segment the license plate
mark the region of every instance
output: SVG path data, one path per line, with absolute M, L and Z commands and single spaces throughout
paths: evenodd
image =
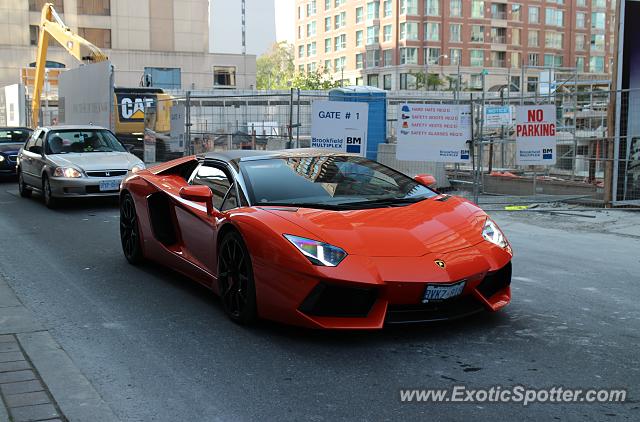
M 100 191 L 115 191 L 119 190 L 121 181 L 121 179 L 116 179 L 114 180 L 110 180 L 100 181 L 99 188 Z
M 466 281 L 462 281 L 457 283 L 448 285 L 444 285 L 434 284 L 427 285 L 422 302 L 423 303 L 428 303 L 432 301 L 441 301 L 453 298 L 460 295 L 464 288 Z

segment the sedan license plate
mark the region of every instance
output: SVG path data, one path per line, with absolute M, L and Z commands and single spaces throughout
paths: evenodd
M 100 181 L 99 188 L 100 192 L 109 191 L 118 191 L 120 188 L 121 179 L 113 179 L 115 180 L 110 180 Z
M 422 302 L 423 303 L 428 303 L 432 301 L 441 301 L 453 298 L 460 295 L 464 288 L 466 281 L 462 281 L 457 283 L 448 285 L 431 284 L 427 285 Z

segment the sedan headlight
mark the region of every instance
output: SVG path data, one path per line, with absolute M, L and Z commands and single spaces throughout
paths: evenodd
M 78 170 L 76 168 L 70 167 L 57 167 L 54 171 L 53 175 L 56 177 L 74 178 L 78 178 L 82 177 L 82 173 Z
M 314 240 L 286 234 L 283 236 L 289 241 L 314 265 L 335 267 L 347 256 L 346 252 L 340 248 L 329 244 Z
M 140 163 L 133 166 L 130 171 L 135 174 L 136 173 L 140 171 L 145 169 L 145 165 L 141 163 Z
M 509 243 L 503 233 L 495 222 L 488 217 L 483 228 L 482 235 L 484 239 L 504 249 L 511 250 Z
M 5 156 L 1 154 L 0 155 L 0 163 L 1 163 L 5 161 Z

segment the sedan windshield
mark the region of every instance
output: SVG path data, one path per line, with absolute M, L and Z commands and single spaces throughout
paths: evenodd
M 31 135 L 31 131 L 26 129 L 0 129 L 0 144 L 14 143 L 16 144 L 21 143 L 25 143 Z
M 256 205 L 287 205 L 314 208 L 345 209 L 369 208 L 408 205 L 435 196 L 434 192 L 405 175 L 369 159 L 353 156 L 316 156 L 312 157 L 296 157 L 265 159 L 241 162 L 240 167 L 247 184 L 252 203 Z
M 80 153 L 105 152 L 126 152 L 126 150 L 116 137 L 110 131 L 103 129 L 84 129 L 82 130 L 54 130 L 49 133 L 47 139 L 46 154 L 53 154 Z

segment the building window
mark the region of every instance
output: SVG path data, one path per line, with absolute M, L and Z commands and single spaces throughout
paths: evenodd
M 367 27 L 367 45 L 376 44 L 379 42 L 379 26 L 369 26 L 371 27 Z
M 522 6 L 519 4 L 512 4 L 511 7 L 511 20 L 516 21 L 521 21 L 521 14 Z
M 539 31 L 535 30 L 529 30 L 528 35 L 528 46 L 533 47 L 539 47 Z
M 345 49 L 346 47 L 346 34 L 342 34 L 334 38 L 334 51 L 340 51 Z
M 335 26 L 334 24 L 335 29 L 338 29 L 346 25 L 346 12 L 341 12 L 341 13 L 337 15 L 336 14 L 334 18 Z
M 78 0 L 77 7 L 77 13 L 83 15 L 95 15 L 110 16 L 110 0 Z
M 559 32 L 545 31 L 545 47 L 555 49 L 563 49 L 564 34 Z
M 307 37 L 312 37 L 316 36 L 316 21 L 313 21 L 307 24 Z
M 383 15 L 384 17 L 388 17 L 392 15 L 392 0 L 384 0 L 383 7 Z
M 181 68 L 167 68 L 145 67 L 144 69 L 145 81 L 149 80 L 152 83 L 149 86 L 167 89 L 181 89 Z
M 356 56 L 356 69 L 363 69 L 364 65 L 364 58 L 362 53 L 357 53 Z
M 383 65 L 386 66 L 393 66 L 394 64 L 393 56 L 394 50 L 390 49 L 388 49 L 383 51 L 383 58 L 384 62 Z
M 531 66 L 538 66 L 539 64 L 539 54 L 537 53 L 529 53 L 528 56 L 528 64 Z
M 379 48 L 374 50 L 368 50 L 366 53 L 366 64 L 367 68 L 377 67 L 380 66 L 380 52 Z
M 585 58 L 580 56 L 576 58 L 576 67 L 578 72 L 584 72 Z
M 540 23 L 539 22 L 539 7 L 535 6 L 529 6 L 528 13 L 528 22 L 534 24 Z
M 478 74 L 471 74 L 469 80 L 469 86 L 472 88 L 477 89 L 481 89 L 482 87 L 482 76 Z
M 367 5 L 367 18 L 368 20 L 379 19 L 379 1 L 374 1 L 376 2 L 368 2 Z
M 606 8 L 606 0 L 592 0 L 592 7 L 595 8 Z
M 332 60 L 328 59 L 324 61 L 324 70 L 328 72 L 330 72 L 332 68 L 331 67 L 331 61 Z
M 357 7 L 356 10 L 356 24 L 362 23 L 364 18 L 363 9 L 363 7 Z
M 600 51 L 604 51 L 605 49 L 605 36 L 602 34 L 593 34 L 592 36 L 591 34 L 591 39 L 590 46 L 591 50 Z
M 400 40 L 419 40 L 418 22 L 404 22 L 400 24 Z
M 331 7 L 331 5 L 332 1 L 330 0 L 325 0 L 325 10 L 329 10 Z
M 484 26 L 478 25 L 472 25 L 471 28 L 471 42 L 484 42 Z
M 519 52 L 511 52 L 511 66 L 512 68 L 516 68 L 520 67 L 520 63 L 521 61 Z
M 586 7 L 587 5 L 587 0 L 577 0 L 577 6 L 580 7 Z
M 439 41 L 440 39 L 440 25 L 439 23 L 431 22 L 427 22 L 425 25 L 425 40 L 430 41 Z
M 586 27 L 586 17 L 585 13 L 579 12 L 577 12 L 576 15 L 576 28 L 578 28 L 582 29 Z
M 605 28 L 606 14 L 603 12 L 593 12 L 591 15 L 591 28 L 593 29 L 600 30 L 604 30 Z
M 311 0 L 306 6 L 307 17 L 314 16 L 317 12 L 316 0 Z
M 453 65 L 460 65 L 463 63 L 461 62 L 462 56 L 462 49 L 456 48 L 452 48 L 449 53 L 450 59 L 450 63 Z
M 298 58 L 300 58 L 304 57 L 305 48 L 304 45 L 300 45 L 298 48 Z
M 334 68 L 337 73 L 337 71 L 341 71 L 344 69 L 346 61 L 346 58 L 344 57 L 341 57 L 334 59 Z
M 418 0 L 400 0 L 400 14 L 413 15 L 417 15 L 418 13 Z
M 424 54 L 425 52 L 425 64 L 432 65 L 436 65 L 441 64 L 440 61 L 443 58 L 441 54 L 441 49 L 439 48 L 434 47 L 430 47 L 425 49 Z
M 484 67 L 484 51 L 482 50 L 470 50 L 470 65 L 473 67 Z
M 577 34 L 575 40 L 575 46 L 576 50 L 578 50 L 583 51 L 585 48 L 585 35 L 583 34 Z
M 401 74 L 400 75 L 400 89 L 403 90 L 416 90 L 417 88 L 417 76 L 411 73 L 403 73 Z
M 314 42 L 313 42 L 307 47 L 308 51 L 307 50 L 307 55 L 312 57 L 316 55 L 316 51 L 317 47 L 315 40 Z
M 502 44 L 506 44 L 506 36 L 507 30 L 506 28 L 498 27 L 492 27 L 491 30 L 491 42 L 493 43 Z
M 506 7 L 507 5 L 503 3 L 492 3 L 491 6 L 491 11 L 492 17 L 493 19 L 506 20 L 507 18 L 507 11 Z
M 331 23 L 332 23 L 331 20 L 332 19 L 329 15 L 329 17 L 325 17 L 325 32 L 327 32 L 331 31 L 332 26 Z
M 530 92 L 535 92 L 537 91 L 538 81 L 538 77 L 533 77 L 529 76 L 527 79 L 527 91 Z
M 400 49 L 400 64 L 418 64 L 418 49 L 413 47 L 405 47 Z
M 111 49 L 111 29 L 89 28 L 78 28 L 78 35 L 96 46 L 100 48 Z
M 440 0 L 425 0 L 425 11 L 427 16 L 440 16 Z
M 460 24 L 450 24 L 450 34 L 449 41 L 452 42 L 461 42 L 461 29 L 462 25 Z
M 373 74 L 371 75 L 367 75 L 367 82 L 368 86 L 377 87 L 379 86 L 379 78 L 377 74 Z
M 563 26 L 564 18 L 564 11 L 552 8 L 546 8 L 545 13 L 545 24 L 551 26 Z
M 324 49 L 325 53 L 330 53 L 331 51 L 331 38 L 325 38 L 324 43 Z
M 384 42 L 388 42 L 392 41 L 392 25 L 385 25 L 383 28 L 383 40 Z
M 32 11 L 41 12 L 42 9 L 45 3 L 53 3 L 55 10 L 59 13 L 64 13 L 63 0 L 29 0 L 29 10 Z
M 545 54 L 544 57 L 544 66 L 547 67 L 561 67 L 563 64 L 563 56 L 559 55 L 549 54 Z
M 512 45 L 520 45 L 521 41 L 521 29 L 517 28 L 512 28 L 511 33 L 512 33 L 511 42 Z
M 483 18 L 484 16 L 484 1 L 480 0 L 472 0 L 471 7 L 472 7 L 471 12 L 471 17 L 474 18 Z
M 450 6 L 449 13 L 450 17 L 461 17 L 462 15 L 462 0 L 450 0 Z
M 361 77 L 356 77 L 356 86 L 362 86 L 364 85 L 363 78 Z
M 502 51 L 491 51 L 490 55 L 491 59 L 491 66 L 494 67 L 506 67 L 506 52 Z
M 236 87 L 236 67 L 232 66 L 214 66 L 213 70 L 214 72 L 214 86 L 217 87 L 221 86 L 224 87 Z
M 356 47 L 359 47 L 363 46 L 363 42 L 364 42 L 363 38 L 364 32 L 363 34 L 363 30 L 359 30 L 357 31 L 356 32 Z
M 383 89 L 386 90 L 391 90 L 392 88 L 392 75 L 388 74 L 384 74 L 386 75 L 383 75 Z
M 345 4 L 346 2 L 346 0 L 335 0 L 335 2 L 334 3 L 336 8 L 341 6 Z

